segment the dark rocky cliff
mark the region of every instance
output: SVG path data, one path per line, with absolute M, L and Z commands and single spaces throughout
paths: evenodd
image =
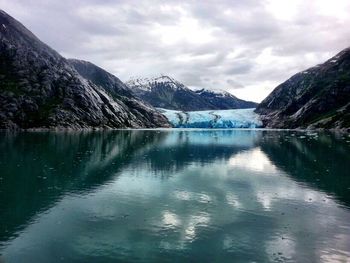
M 127 106 L 131 114 L 135 116 L 140 120 L 145 123 L 150 123 L 151 125 L 145 127 L 152 127 L 153 124 L 156 127 L 171 127 L 167 123 L 167 119 L 160 112 L 155 109 L 149 104 L 136 98 L 130 88 L 125 85 L 120 79 L 101 68 L 89 62 L 75 59 L 68 59 L 69 62 L 78 72 L 81 75 L 86 79 L 90 81 L 94 84 L 104 89 L 115 100 L 120 101 Z
M 257 113 L 261 114 L 267 127 L 280 128 L 350 128 L 350 48 L 347 48 L 335 56 L 324 63 L 308 69 L 295 75 L 280 85 L 266 98 L 261 103 L 256 110 Z
M 71 128 L 75 129 L 86 128 L 115 128 L 138 127 L 153 127 L 168 126 L 167 120 L 155 110 L 132 97 L 128 100 L 121 100 L 121 96 L 128 96 L 128 93 L 122 93 L 120 97 L 112 95 L 110 91 L 86 79 L 77 72 L 66 59 L 42 42 L 20 23 L 0 9 L 0 129 L 57 128 Z M 115 93 L 120 92 L 116 89 Z

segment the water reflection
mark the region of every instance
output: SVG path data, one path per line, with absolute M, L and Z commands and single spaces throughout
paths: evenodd
M 14 230 L 19 228 L 37 212 L 46 209 L 55 203 L 62 195 L 87 191 L 99 186 L 112 178 L 112 176 L 129 163 L 133 156 L 149 145 L 163 139 L 165 135 L 148 131 L 140 133 L 136 132 L 102 133 L 87 132 L 53 133 L 45 133 L 1 134 L 0 141 L 0 206 L 1 216 L 6 219 L 1 222 L 0 233 L 0 240 L 10 238 Z
M 266 173 L 273 174 L 278 172 L 277 168 L 273 165 L 266 155 L 262 151 L 259 147 L 252 149 L 248 151 L 242 152 L 235 155 L 228 160 L 229 164 L 235 167 L 243 169 L 261 172 Z
M 270 132 L 264 135 L 259 144 L 262 150 L 276 166 L 290 175 L 296 180 L 307 183 L 309 185 L 335 196 L 349 207 L 350 201 L 350 175 L 349 171 L 350 151 L 350 136 L 347 134 L 316 133 L 279 132 Z
M 166 131 L 131 131 L 80 133 L 30 133 L 11 136 L 3 134 L 0 138 L 0 166 L 2 172 L 0 185 L 1 239 L 0 253 L 6 262 L 18 262 L 25 257 L 27 262 L 62 262 L 169 261 L 173 262 L 193 260 L 203 262 L 291 261 L 304 262 L 342 262 L 350 258 L 349 249 L 350 245 L 349 178 L 345 164 L 350 161 L 348 137 L 325 134 L 233 130 L 217 131 Z

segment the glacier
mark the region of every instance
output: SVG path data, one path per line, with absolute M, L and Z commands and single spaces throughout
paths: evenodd
M 259 115 L 254 112 L 255 108 L 245 109 L 219 110 L 195 111 L 181 111 L 158 108 L 159 111 L 167 118 L 174 128 L 259 128 L 263 126 L 263 124 L 259 117 Z

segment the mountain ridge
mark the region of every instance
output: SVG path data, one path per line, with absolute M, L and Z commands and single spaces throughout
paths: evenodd
M 222 90 L 212 90 L 201 88 L 203 89 L 201 89 L 194 91 L 202 97 L 205 98 L 210 101 L 213 105 L 220 109 L 240 109 L 255 108 L 259 104 L 255 102 L 243 100 L 238 98 L 229 92 Z
M 148 117 L 130 110 L 131 105 L 126 105 L 122 100 L 112 97 L 108 91 L 81 76 L 64 57 L 44 43 L 19 22 L 1 9 L 0 17 L 0 129 L 64 128 L 77 129 L 92 128 L 165 127 L 169 126 L 166 118 L 151 107 Z M 144 103 L 132 98 L 134 105 L 141 105 L 141 109 L 146 109 Z
M 262 115 L 266 127 L 279 128 L 334 128 L 338 129 L 350 127 L 350 48 L 346 48 L 325 62 L 298 73 L 276 87 L 256 108 L 256 112 Z
M 190 111 L 207 110 L 229 109 L 246 108 L 256 108 L 257 103 L 242 100 L 227 92 L 223 92 L 219 93 L 203 89 L 199 91 L 192 90 L 173 78 L 165 75 L 160 75 L 162 76 L 150 78 L 132 78 L 128 81 L 126 83 L 138 98 L 147 102 L 153 106 L 159 108 L 164 108 L 174 110 Z
M 130 89 L 118 78 L 112 74 L 92 63 L 87 61 L 75 59 L 68 59 L 68 61 L 77 71 L 80 74 L 86 79 L 90 81 L 96 85 L 101 87 L 109 93 L 113 98 L 121 101 L 128 106 L 131 113 L 132 113 L 140 119 L 150 120 L 162 123 L 165 117 L 157 110 L 147 103 L 143 101 L 138 100 L 134 95 Z

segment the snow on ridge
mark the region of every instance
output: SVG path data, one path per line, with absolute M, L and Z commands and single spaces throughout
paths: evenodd
M 147 91 L 151 91 L 153 87 L 153 85 L 158 84 L 167 84 L 174 89 L 178 89 L 185 88 L 185 86 L 171 77 L 164 75 L 159 75 L 161 76 L 151 77 L 133 77 L 125 83 L 130 87 L 132 88 L 136 88 Z
M 249 109 L 244 109 L 222 110 L 193 111 L 186 112 L 173 110 L 163 109 L 158 109 L 162 114 L 166 116 L 170 123 L 176 128 L 257 128 L 262 127 L 262 123 L 260 119 L 258 114 L 254 113 L 254 108 Z
M 214 95 L 218 97 L 234 97 L 234 95 L 224 90 L 220 89 L 210 89 L 203 88 L 195 90 L 196 93 L 200 95 L 204 93 L 209 93 Z
M 187 90 L 191 90 L 200 95 L 203 93 L 207 93 L 212 94 L 217 97 L 236 97 L 232 94 L 224 90 L 220 89 L 195 88 L 189 88 L 180 82 L 169 76 L 162 74 L 161 75 L 152 77 L 132 77 L 127 81 L 124 83 L 131 88 L 135 88 L 146 91 L 151 91 L 153 88 L 155 84 L 166 84 L 172 88 L 176 90 L 183 89 Z

